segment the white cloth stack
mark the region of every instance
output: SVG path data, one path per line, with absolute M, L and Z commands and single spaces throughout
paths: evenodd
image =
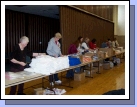
M 67 68 L 69 68 L 69 61 L 68 56 L 60 57 L 56 58 L 46 55 L 43 55 L 39 56 L 35 58 L 33 58 L 31 64 L 30 62 L 30 67 L 32 68 L 27 68 L 23 70 L 25 71 L 39 73 L 46 75 L 50 75 L 51 73 L 55 73 L 57 71 Z

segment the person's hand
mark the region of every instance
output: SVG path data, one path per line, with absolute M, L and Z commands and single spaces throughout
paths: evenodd
M 39 53 L 39 55 L 46 55 L 46 53 Z
M 23 62 L 18 63 L 23 66 L 25 66 L 27 64 Z
M 57 58 L 57 55 L 53 56 L 56 58 Z
M 62 57 L 65 55 L 60 55 Z
M 80 51 L 79 49 L 77 53 L 80 53 Z

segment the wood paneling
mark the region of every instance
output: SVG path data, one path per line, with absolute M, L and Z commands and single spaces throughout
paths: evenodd
M 74 5 L 74 6 L 87 11 L 91 13 L 95 14 L 108 20 L 113 21 L 113 5 Z
M 13 46 L 19 42 L 20 37 L 26 35 L 28 38 L 29 36 L 29 41 L 30 41 L 27 47 L 28 47 L 29 50 L 34 51 L 42 51 L 46 52 L 47 46 L 49 41 L 51 37 L 53 37 L 55 33 L 60 31 L 59 23 L 60 24 L 58 19 L 54 19 L 40 16 L 27 14 L 26 13 L 22 13 L 9 10 L 6 10 L 5 14 L 6 16 L 6 21 L 5 19 L 6 26 L 6 30 L 5 34 L 6 40 L 6 48 L 5 52 L 8 53 L 12 52 Z M 39 44 L 39 42 L 42 42 L 42 44 Z
M 55 19 L 52 19 L 44 17 L 39 16 L 29 15 L 28 18 L 28 23 L 29 21 L 28 28 L 28 37 L 30 38 L 30 42 L 28 46 L 31 50 L 45 50 L 46 53 L 47 46 L 49 41 L 51 37 L 53 37 L 56 32 L 59 32 L 59 20 Z M 42 42 L 42 44 L 39 44 L 39 42 Z
M 112 39 L 113 39 L 114 35 L 114 23 L 113 23 L 109 21 L 104 20 L 93 15 L 89 14 L 86 13 L 81 11 L 68 6 L 60 6 L 60 18 L 61 32 L 63 36 L 62 41 L 63 46 L 62 47 L 63 54 L 67 54 L 69 45 L 79 37 L 79 36 L 88 37 L 91 39 L 96 38 L 97 40 L 97 46 L 100 47 L 102 42 L 109 38 Z
M 5 15 L 5 51 L 7 54 L 11 52 L 13 50 L 13 46 L 17 43 L 19 42 L 20 37 L 25 35 L 25 14 L 17 12 L 13 12 L 8 10 L 6 10 Z

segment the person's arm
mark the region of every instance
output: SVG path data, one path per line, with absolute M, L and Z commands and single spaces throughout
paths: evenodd
M 92 49 L 92 45 L 90 41 L 89 46 L 89 48 Z
M 112 45 L 113 49 L 115 46 L 115 42 L 113 40 Z
M 116 45 L 118 48 L 119 45 L 117 39 L 116 41 Z
M 82 48 L 83 46 L 85 50 L 89 50 L 89 49 L 86 43 L 82 43 Z
M 93 47 L 94 50 L 98 49 L 98 48 L 94 42 Z
M 48 54 L 53 56 L 57 56 L 52 52 L 52 44 L 51 40 L 48 44 L 47 51 Z
M 62 56 L 63 56 L 61 50 L 60 48 L 60 51 L 59 55 Z M 60 47 L 61 49 L 61 45 L 58 41 L 59 49 Z
M 24 66 L 26 65 L 26 63 L 19 61 L 17 61 L 17 60 L 13 58 L 14 59 L 9 60 L 13 63 L 14 63 Z

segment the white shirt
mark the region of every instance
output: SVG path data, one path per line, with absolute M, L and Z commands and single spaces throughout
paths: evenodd
M 115 42 L 116 41 L 112 41 L 112 47 L 115 48 L 116 47 Z
M 88 50 L 89 49 L 86 43 L 84 41 L 81 46 Z
M 115 42 L 117 47 L 119 46 L 117 39 Z
M 79 46 L 77 49 L 80 53 L 84 52 L 83 48 L 82 50 L 80 43 Z

